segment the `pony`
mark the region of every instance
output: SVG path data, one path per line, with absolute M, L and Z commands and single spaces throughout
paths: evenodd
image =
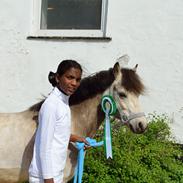
M 140 107 L 139 96 L 144 93 L 145 89 L 141 79 L 136 72 L 137 66 L 132 69 L 126 68 L 121 68 L 118 62 L 116 62 L 113 67 L 103 71 L 98 72 L 82 79 L 81 84 L 75 93 L 70 97 L 69 102 L 71 109 L 71 118 L 72 122 L 71 129 L 72 133 L 80 136 L 93 138 L 95 135 L 106 115 L 102 112 L 101 105 L 101 99 L 103 95 L 108 94 L 112 95 L 117 104 L 117 112 L 114 117 L 115 118 L 121 121 L 131 129 L 135 133 L 143 133 L 147 127 L 147 121 Z M 15 113 L 1 113 L 0 118 L 0 182 L 11 183 L 20 182 L 28 180 L 28 170 L 32 157 L 34 140 L 37 123 L 37 118 L 39 110 L 44 100 L 24 111 Z M 66 165 L 64 171 L 64 183 L 68 182 L 73 176 L 77 161 L 77 151 L 73 143 L 69 143 Z

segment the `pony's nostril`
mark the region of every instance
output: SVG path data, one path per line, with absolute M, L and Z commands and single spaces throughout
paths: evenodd
M 146 132 L 145 131 L 147 128 L 148 127 L 141 122 L 140 121 L 138 125 L 139 127 L 140 133 Z
M 130 126 L 131 131 L 135 133 L 134 129 L 132 124 L 129 124 L 129 128 Z
M 141 131 L 144 131 L 145 129 L 142 122 L 139 122 L 139 127 Z

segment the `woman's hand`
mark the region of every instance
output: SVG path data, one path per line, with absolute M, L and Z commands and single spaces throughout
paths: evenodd
M 71 134 L 70 138 L 70 142 L 81 142 L 85 143 L 85 149 L 87 149 L 91 146 L 90 145 L 84 137 L 79 137 L 81 136 Z

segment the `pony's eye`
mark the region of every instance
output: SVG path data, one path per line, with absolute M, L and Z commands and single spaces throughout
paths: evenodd
M 121 97 L 119 98 L 127 98 L 127 95 L 125 93 L 121 92 L 117 94 Z

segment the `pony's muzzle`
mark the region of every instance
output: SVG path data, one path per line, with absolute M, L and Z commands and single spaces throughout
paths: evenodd
M 129 124 L 130 129 L 135 133 L 140 134 L 145 132 L 147 128 L 147 125 L 146 118 L 144 117 L 134 120 L 132 120 Z

